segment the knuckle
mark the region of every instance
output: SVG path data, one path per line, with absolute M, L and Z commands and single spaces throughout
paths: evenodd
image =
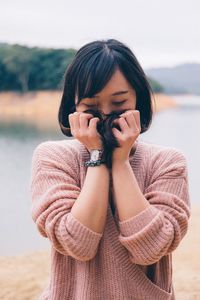
M 80 116 L 80 112 L 74 112 L 74 116 L 78 118 Z
M 137 128 L 136 131 L 136 133 L 140 133 L 141 129 L 142 128 Z
M 90 118 L 94 115 L 87 113 L 81 113 L 80 117 L 81 116 L 83 118 Z
M 78 112 L 73 112 L 75 113 L 70 113 L 69 116 L 69 118 L 74 118 L 75 115 L 76 117 L 77 113 Z
M 80 116 L 81 120 L 82 119 L 86 118 L 86 114 L 85 113 L 81 113 Z
M 96 126 L 96 120 L 95 119 L 91 119 L 89 122 L 89 126 L 93 128 L 97 127 Z
M 93 117 L 93 114 L 89 113 L 85 113 L 85 115 L 92 117 Z
M 94 121 L 98 118 L 94 117 L 92 118 L 91 118 L 90 122 L 96 122 Z
M 131 115 L 135 112 L 132 111 L 129 111 L 125 114 L 127 115 Z

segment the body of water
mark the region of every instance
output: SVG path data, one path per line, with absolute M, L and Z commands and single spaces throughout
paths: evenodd
M 40 132 L 33 127 L 22 124 L 8 125 L 0 124 L 0 181 L 1 199 L 0 203 L 1 215 L 0 222 L 1 242 L 0 255 L 15 255 L 37 250 L 41 250 L 49 248 L 49 244 L 48 240 L 39 235 L 35 225 L 32 220 L 30 212 L 31 202 L 29 191 L 30 172 L 31 160 L 34 149 L 40 142 L 48 140 L 58 140 L 67 138 L 62 133 Z M 200 139 L 198 139 L 200 126 L 200 97 L 189 95 L 174 96 L 175 100 L 180 103 L 179 107 L 161 112 L 155 115 L 150 129 L 145 133 L 140 136 L 141 140 L 152 143 L 175 147 L 183 151 L 188 161 L 189 181 L 190 194 L 192 203 L 200 201 L 198 188 L 200 159 L 199 155 L 200 151 Z

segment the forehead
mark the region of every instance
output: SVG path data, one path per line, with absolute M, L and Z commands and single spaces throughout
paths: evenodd
M 126 79 L 122 72 L 118 69 L 117 69 L 112 76 L 105 86 L 99 93 L 94 96 L 97 97 L 102 95 L 103 96 L 105 95 L 109 96 L 115 93 L 116 93 L 116 91 L 126 91 L 130 89 L 131 87 L 129 83 Z
M 118 68 L 113 74 L 109 81 L 107 83 L 101 91 L 94 95 L 93 95 L 92 99 L 99 100 L 103 99 L 101 98 L 116 97 L 123 97 L 128 96 L 135 93 L 132 87 L 127 80 L 123 74 Z M 92 98 L 83 98 L 86 100 L 90 100 Z M 77 104 L 77 96 L 74 98 L 76 99 L 75 101 Z

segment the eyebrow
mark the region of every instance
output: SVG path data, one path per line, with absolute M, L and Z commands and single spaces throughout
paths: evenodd
M 123 91 L 118 91 L 112 94 L 111 95 L 111 96 L 115 96 L 124 94 L 128 93 L 128 90 L 121 90 Z M 94 95 L 93 98 L 98 98 L 99 96 L 98 95 Z

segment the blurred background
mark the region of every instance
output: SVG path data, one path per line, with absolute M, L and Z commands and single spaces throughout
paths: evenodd
M 78 49 L 86 43 L 99 39 L 115 38 L 127 44 L 135 54 L 147 75 L 154 92 L 156 103 L 152 125 L 148 131 L 140 136 L 140 139 L 148 142 L 177 148 L 185 154 L 188 164 L 189 184 L 192 213 L 189 230 L 178 248 L 174 252 L 174 282 L 177 300 L 200 299 L 200 237 L 198 233 L 200 222 L 200 198 L 199 194 L 200 140 L 199 136 L 200 120 L 200 22 L 199 14 L 200 6 L 199 0 L 170 0 L 166 1 L 152 0 L 99 1 L 81 0 L 74 1 L 2 0 L 0 4 L 1 17 L 0 22 L 0 182 L 1 199 L 0 204 L 1 213 L 0 224 L 1 241 L 0 254 L 0 299 L 36 299 L 48 281 L 50 272 L 50 246 L 49 241 L 39 235 L 30 213 L 31 202 L 29 186 L 30 182 L 31 160 L 34 149 L 41 141 L 66 139 L 58 127 L 57 113 L 61 98 L 65 70 Z

